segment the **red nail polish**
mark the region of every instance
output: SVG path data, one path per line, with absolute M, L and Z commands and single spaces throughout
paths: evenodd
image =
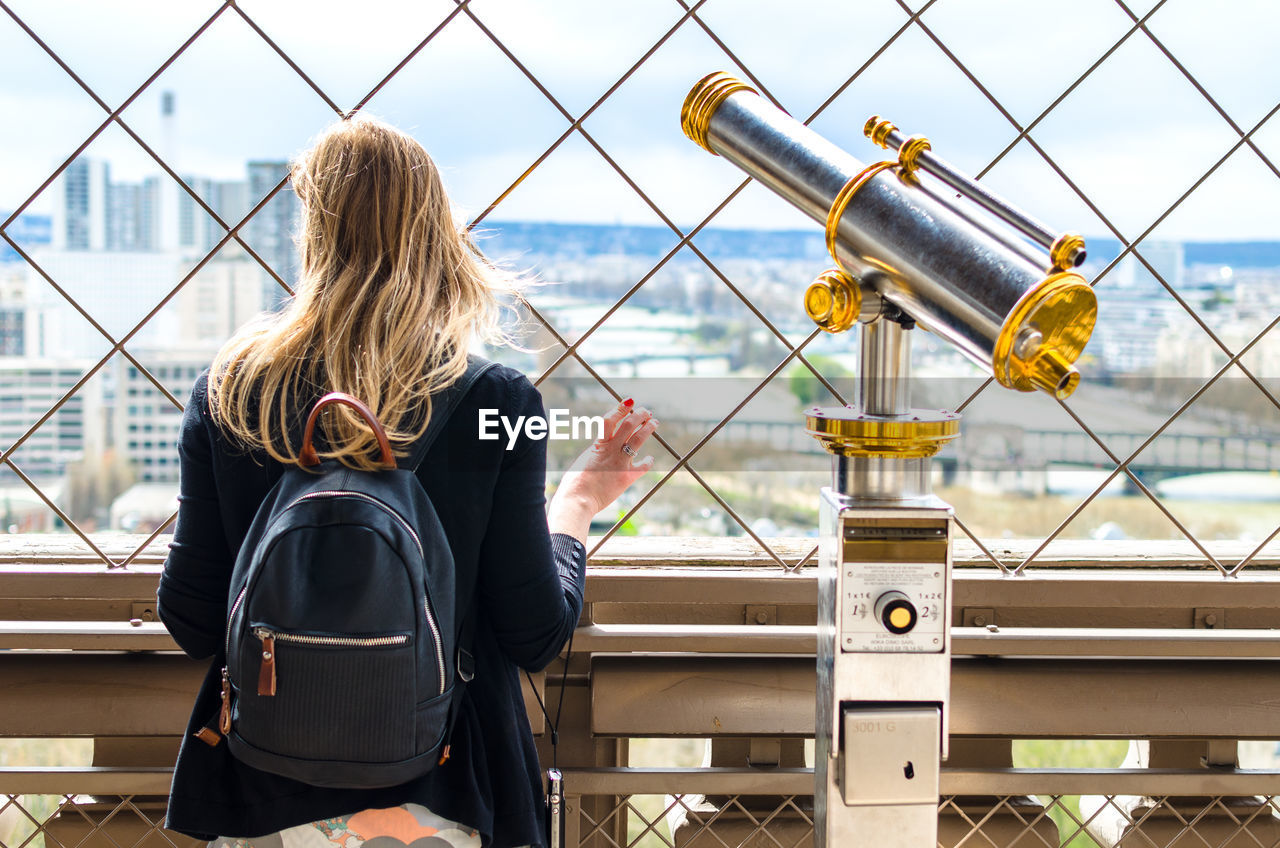
M 629 408 L 634 405 L 634 399 L 628 398 L 621 402 L 625 406 Z

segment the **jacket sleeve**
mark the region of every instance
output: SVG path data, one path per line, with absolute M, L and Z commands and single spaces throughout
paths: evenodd
M 193 658 L 202 659 L 221 652 L 224 639 L 227 598 L 234 561 L 225 536 L 214 473 L 212 436 L 207 425 L 206 378 L 200 377 L 184 410 L 179 443 L 179 507 L 176 527 L 157 592 L 158 615 L 182 650 Z
M 481 548 L 477 590 L 479 602 L 501 647 L 516 664 L 530 672 L 543 669 L 556 657 L 577 624 L 582 609 L 585 583 L 586 552 L 581 542 L 565 534 L 549 534 L 545 510 L 547 440 L 530 438 L 522 432 L 511 449 L 504 452 L 495 488 L 492 508 Z M 509 383 L 506 416 L 546 416 L 542 400 L 536 388 L 523 375 Z

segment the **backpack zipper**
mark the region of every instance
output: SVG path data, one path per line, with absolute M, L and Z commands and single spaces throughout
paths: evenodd
M 430 599 L 424 595 L 424 607 L 426 620 L 432 633 L 436 656 L 439 682 L 439 690 L 442 695 L 446 689 L 445 664 L 441 633 L 430 606 Z
M 329 636 L 306 634 L 298 634 L 275 631 L 265 627 L 254 627 L 251 632 L 263 642 L 262 659 L 258 687 L 258 696 L 272 696 L 276 695 L 275 652 L 275 641 L 308 645 L 342 647 L 378 647 L 402 645 L 409 641 L 409 634 L 363 637 Z
M 305 494 L 296 499 L 283 509 L 286 510 L 305 500 L 321 497 L 352 497 L 362 499 L 375 504 L 382 508 L 398 522 L 409 534 L 415 542 L 420 557 L 424 557 L 424 552 L 419 536 L 404 518 L 388 505 L 379 499 L 363 493 L 350 491 L 336 490 L 322 490 Z
M 225 650 L 224 657 L 230 658 L 231 652 L 231 624 L 247 592 L 247 581 L 238 594 L 231 608 L 226 629 Z

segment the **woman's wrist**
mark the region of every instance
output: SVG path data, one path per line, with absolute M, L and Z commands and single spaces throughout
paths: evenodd
M 567 534 L 577 539 L 585 545 L 591 520 L 599 509 L 592 500 L 583 495 L 569 492 L 557 491 L 551 500 L 548 510 L 548 526 L 550 532 Z

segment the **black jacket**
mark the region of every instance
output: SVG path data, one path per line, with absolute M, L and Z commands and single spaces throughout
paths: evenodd
M 549 534 L 545 514 L 546 443 L 521 436 L 509 451 L 505 432 L 498 440 L 478 439 L 480 409 L 508 416 L 546 415 L 538 390 L 519 372 L 500 366 L 479 377 L 419 466 L 419 476 L 437 511 L 455 556 L 460 584 L 474 584 L 476 677 L 467 688 L 447 764 L 406 785 L 376 790 L 322 789 L 249 768 L 231 756 L 224 742 L 213 748 L 191 736 L 217 713 L 229 584 L 235 557 L 256 510 L 284 468 L 262 455 L 234 448 L 208 415 L 206 375 L 198 379 L 184 413 L 179 449 L 181 477 L 179 517 L 158 591 L 158 614 L 182 649 L 195 659 L 212 658 L 179 752 L 169 803 L 167 827 L 206 840 L 218 835 L 252 837 L 310 821 L 412 801 L 481 832 L 486 846 L 542 844 L 542 781 L 516 669 L 541 670 L 558 654 L 580 616 L 585 578 L 585 549 L 572 536 Z

